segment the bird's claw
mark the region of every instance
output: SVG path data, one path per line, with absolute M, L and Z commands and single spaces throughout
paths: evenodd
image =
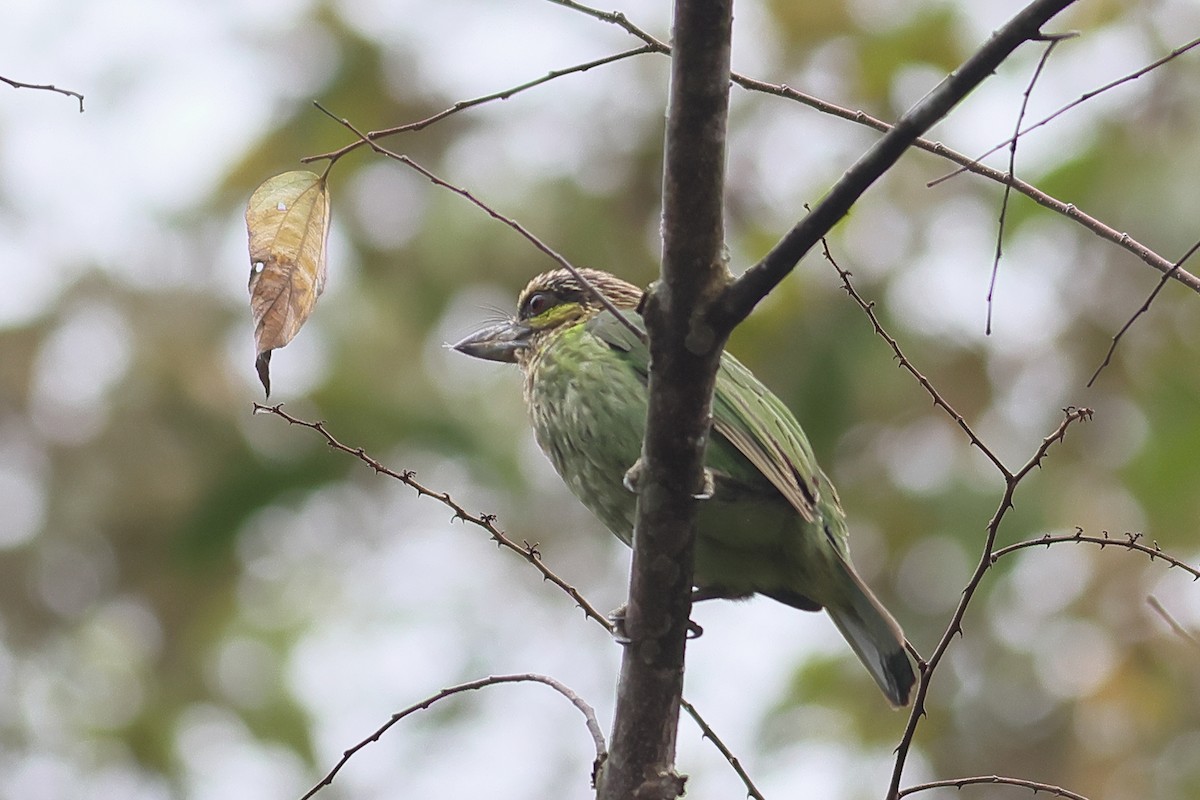
M 699 493 L 693 495 L 693 499 L 702 501 L 712 499 L 715 493 L 715 478 L 713 472 L 706 467 L 703 471 L 703 487 Z
M 630 492 L 635 494 L 639 493 L 639 487 L 643 471 L 642 459 L 639 457 L 629 469 L 625 472 L 622 482 L 624 487 Z
M 612 626 L 611 633 L 615 642 L 621 645 L 627 645 L 632 642 L 625 629 L 625 623 L 627 604 L 623 604 L 608 614 L 608 619 Z
M 623 604 L 609 613 L 607 618 L 612 625 L 611 633 L 614 639 L 618 644 L 625 645 L 631 644 L 632 640 L 626 632 L 625 624 L 627 605 Z M 687 625 L 686 638 L 690 640 L 698 638 L 704 633 L 703 627 L 689 619 Z

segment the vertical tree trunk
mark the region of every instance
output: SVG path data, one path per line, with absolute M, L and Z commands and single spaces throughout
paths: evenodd
M 691 603 L 696 496 L 704 491 L 703 462 L 709 433 L 712 391 L 724 341 L 704 321 L 708 306 L 719 297 L 730 279 L 724 261 L 723 190 L 733 0 L 677 0 L 675 7 L 671 85 L 664 174 L 662 278 L 647 295 L 643 310 L 649 334 L 652 361 L 647 431 L 637 482 L 639 497 L 626 631 L 630 640 L 623 659 L 609 758 L 599 778 L 600 799 L 674 798 L 683 791 L 683 779 L 674 770 L 675 745 L 684 670 L 684 649 Z

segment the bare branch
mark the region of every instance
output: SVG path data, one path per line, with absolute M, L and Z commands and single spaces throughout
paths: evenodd
M 567 75 L 584 72 L 597 67 L 652 52 L 659 52 L 657 47 L 647 45 L 558 70 L 554 70 L 541 77 L 489 94 L 457 102 L 444 110 L 418 121 L 384 129 L 362 133 L 355 130 L 358 139 L 336 150 L 299 159 L 303 163 L 326 159 L 332 163 L 353 150 L 380 139 L 407 132 L 418 131 L 464 110 L 498 100 L 505 100 L 527 90 Z
M 896 796 L 897 798 L 937 788 L 952 788 L 961 789 L 966 785 L 989 784 L 999 784 L 1015 786 L 1030 789 L 1034 794 L 1045 793 L 1071 800 L 1089 800 L 1085 797 L 1061 787 L 1029 780 L 995 775 L 989 776 L 976 776 L 935 781 L 914 785 L 901 790 Z
M 333 436 L 322 421 L 312 422 L 295 417 L 282 409 L 282 404 L 268 406 L 254 403 L 254 413 L 269 413 L 281 418 L 290 424 L 312 429 L 324 437 L 331 448 L 354 456 L 376 472 L 394 479 L 415 490 L 419 497 L 429 497 L 441 503 L 453 512 L 453 518 L 482 528 L 498 545 L 519 555 L 536 568 L 545 578 L 564 592 L 584 611 L 587 616 L 611 632 L 613 627 L 611 622 L 584 598 L 581 593 L 544 564 L 537 544 L 518 544 L 506 535 L 496 524 L 496 516 L 491 514 L 473 514 L 467 511 L 446 492 L 440 492 L 424 485 L 416 480 L 416 473 L 411 470 L 395 471 L 368 455 L 362 447 L 353 447 L 342 443 Z
M 72 90 L 60 88 L 54 85 L 48 84 L 31 84 L 13 80 L 0 75 L 0 82 L 4 83 L 16 89 L 29 89 L 53 92 L 76 98 L 78 102 L 80 114 L 84 112 L 84 96 L 80 93 Z
M 1198 241 L 1173 265 L 1171 269 L 1165 273 L 1143 303 L 1112 339 L 1110 346 L 1103 361 L 1093 374 L 1087 383 L 1087 387 L 1091 387 L 1103 369 L 1109 365 L 1120 340 L 1133 324 L 1137 318 L 1148 311 L 1151 304 L 1167 282 L 1200 247 L 1200 241 Z
M 338 773 L 353 756 L 372 742 L 376 742 L 396 723 L 415 712 L 428 708 L 438 701 L 457 694 L 499 684 L 525 682 L 536 682 L 550 687 L 568 699 L 584 715 L 588 731 L 594 742 L 596 754 L 593 764 L 593 780 L 607 757 L 604 738 L 592 707 L 572 690 L 552 677 L 531 673 L 491 676 L 444 689 L 422 701 L 392 715 L 389 720 L 368 737 L 344 752 L 342 757 L 330 771 L 299 800 L 309 800 L 322 789 L 331 784 Z
M 789 273 L 814 244 L 844 216 L 853 204 L 919 137 L 985 79 L 1018 47 L 1027 41 L 1041 37 L 1040 26 L 1075 0 L 1035 0 L 993 34 L 990 40 L 915 106 L 903 115 L 894 127 L 851 167 L 818 204 L 780 240 L 760 262 L 749 269 L 728 288 L 711 321 L 718 330 L 729 330 L 746 317 L 758 302 Z

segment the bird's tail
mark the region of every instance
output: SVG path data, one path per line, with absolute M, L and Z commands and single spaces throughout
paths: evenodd
M 915 676 L 904 646 L 904 636 L 897 622 L 875 597 L 850 565 L 839 558 L 838 562 L 844 569 L 848 580 L 843 583 L 844 589 L 837 601 L 827 603 L 826 608 L 837 627 L 894 707 L 903 707 L 909 703 Z

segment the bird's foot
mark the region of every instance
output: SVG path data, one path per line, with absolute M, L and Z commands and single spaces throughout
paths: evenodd
M 706 467 L 703 471 L 703 486 L 700 492 L 692 496 L 694 499 L 702 501 L 712 499 L 715 493 L 715 478 L 713 472 Z
M 608 614 L 608 619 L 612 626 L 611 633 L 615 642 L 621 645 L 629 645 L 632 641 L 625 631 L 625 624 L 627 604 L 623 604 Z
M 632 493 L 638 494 L 640 481 L 643 473 L 643 465 L 640 456 L 629 469 L 625 472 L 622 482 L 625 488 Z
M 623 604 L 608 614 L 608 619 L 612 626 L 611 633 L 614 639 L 618 644 L 625 645 L 631 644 L 632 640 L 629 636 L 625 627 L 627 604 Z M 703 628 L 697 623 L 689 619 L 687 625 L 687 631 L 686 638 L 691 639 L 699 638 L 703 633 Z

